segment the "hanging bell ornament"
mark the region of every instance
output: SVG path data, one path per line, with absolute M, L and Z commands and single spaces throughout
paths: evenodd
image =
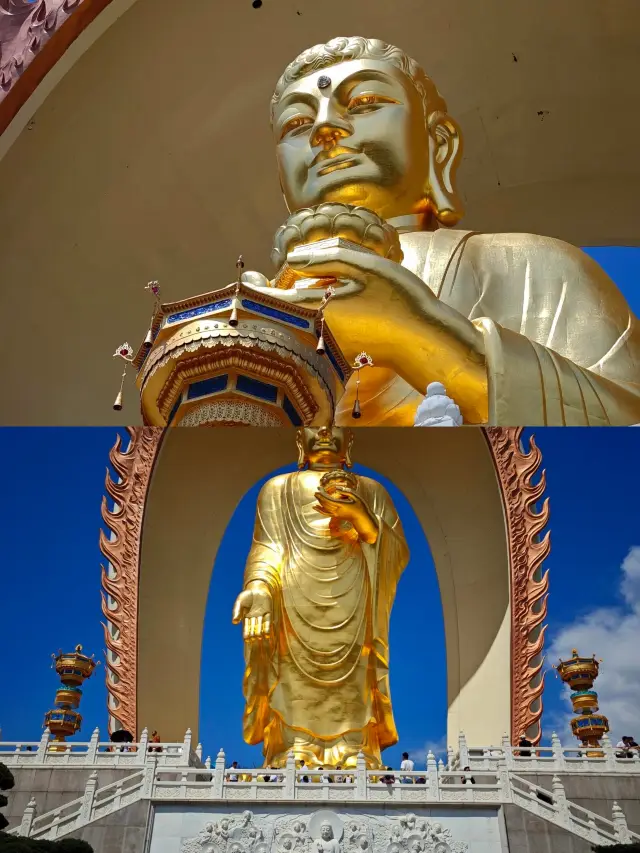
M 324 355 L 325 353 L 325 345 L 323 335 L 321 334 L 318 340 L 316 348 L 316 353 L 320 355 Z
M 352 419 L 359 419 L 361 416 L 360 400 L 357 397 L 353 404 L 352 415 Z
M 147 350 L 148 349 L 152 346 L 153 341 L 153 337 L 152 330 L 150 327 L 149 329 L 144 340 L 144 346 Z
M 113 409 L 116 411 L 121 411 L 123 407 L 122 402 L 123 404 L 123 393 L 121 389 L 117 395 L 115 400 L 113 404 Z
M 238 301 L 235 295 L 232 304 L 232 310 L 228 322 L 229 325 L 234 328 L 238 326 L 238 318 L 237 305 Z

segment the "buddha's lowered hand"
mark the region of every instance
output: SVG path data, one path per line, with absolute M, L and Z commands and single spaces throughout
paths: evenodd
M 243 621 L 243 634 L 245 641 L 270 636 L 273 607 L 272 596 L 267 584 L 259 580 L 254 580 L 239 594 L 235 602 L 232 615 L 233 625 Z
M 324 246 L 311 243 L 295 247 L 287 256 L 287 264 L 293 272 L 306 278 L 335 281 L 335 294 L 325 309 L 325 318 L 348 359 L 353 359 L 363 348 L 372 356 L 375 364 L 393 369 L 421 393 L 431 381 L 441 381 L 463 411 L 468 423 L 481 423 L 487 420 L 487 381 L 482 334 L 471 321 L 436 297 L 420 278 L 397 262 L 373 253 L 342 245 Z

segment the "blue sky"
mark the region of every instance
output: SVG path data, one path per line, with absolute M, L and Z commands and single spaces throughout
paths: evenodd
M 5 487 L 0 495 L 0 649 L 0 724 L 4 740 L 38 740 L 43 716 L 54 698 L 58 678 L 50 667 L 50 653 L 79 644 L 104 659 L 100 603 L 100 503 L 108 454 L 115 437 L 114 429 L 4 429 L 0 430 L 0 447 L 4 457 Z M 538 429 L 535 436 L 543 454 L 552 508 L 551 594 L 549 604 L 548 654 L 567 653 L 576 641 L 584 654 L 595 652 L 604 659 L 599 683 L 602 711 L 612 719 L 614 734 L 640 735 L 634 727 L 640 695 L 640 661 L 633 652 L 640 640 L 640 530 L 636 497 L 640 466 L 640 429 Z M 392 696 L 401 743 L 387 753 L 387 762 L 397 765 L 402 748 L 421 756 L 427 744 L 441 744 L 446 725 L 445 650 L 436 573 L 417 572 L 410 563 L 400 584 L 391 622 Z M 240 630 L 229 623 L 232 604 L 241 583 L 243 565 L 250 541 L 257 486 L 240 502 L 217 555 L 226 572 L 214 571 L 204 631 L 200 734 L 206 753 L 215 754 L 220 746 L 243 765 L 259 762 L 259 748 L 246 747 L 241 738 L 242 644 Z M 640 314 L 640 250 L 611 249 L 590 251 L 607 268 Z M 102 666 L 86 685 L 82 706 L 85 719 L 80 739 L 87 739 L 96 725 L 106 732 L 104 673 Z M 545 693 L 546 734 L 566 724 L 567 714 L 561 686 L 550 672 Z M 428 547 L 409 505 L 391 484 L 386 483 L 399 509 L 413 553 Z M 563 740 L 571 739 L 565 728 Z

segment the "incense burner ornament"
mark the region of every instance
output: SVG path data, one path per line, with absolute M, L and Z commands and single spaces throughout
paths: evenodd
M 603 753 L 600 747 L 600 739 L 609 729 L 608 718 L 599 713 L 598 694 L 592 689 L 599 672 L 599 662 L 593 655 L 590 659 L 580 657 L 577 650 L 573 649 L 571 658 L 558 663 L 555 667 L 560 677 L 572 690 L 570 697 L 574 713 L 579 715 L 571 720 L 572 733 L 581 741 L 588 757 L 601 757 Z
M 77 645 L 73 653 L 65 653 L 61 651 L 56 655 L 52 655 L 56 671 L 63 685 L 56 691 L 55 707 L 45 714 L 44 724 L 54 736 L 54 742 L 63 743 L 67 737 L 74 735 L 81 728 L 82 718 L 78 710 L 82 695 L 81 685 L 92 675 L 95 668 L 100 662 L 91 657 L 82 654 L 82 645 Z

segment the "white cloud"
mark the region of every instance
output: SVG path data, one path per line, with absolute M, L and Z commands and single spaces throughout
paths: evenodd
M 575 647 L 583 657 L 595 653 L 602 662 L 595 688 L 598 692 L 601 710 L 609 719 L 611 730 L 610 736 L 615 743 L 624 734 L 640 738 L 640 724 L 637 710 L 640 705 L 640 546 L 634 546 L 628 553 L 622 564 L 619 591 L 624 604 L 593 609 L 558 631 L 548 651 L 548 660 L 554 664 L 558 658 L 567 658 Z M 567 743 L 567 725 L 571 715 L 552 714 L 546 720 L 546 730 L 553 724 L 563 743 Z

